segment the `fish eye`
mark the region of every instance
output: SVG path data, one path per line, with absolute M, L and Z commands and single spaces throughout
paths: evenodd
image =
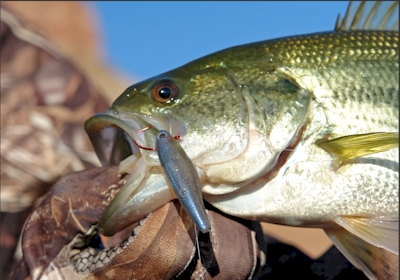
M 167 103 L 172 100 L 176 97 L 179 91 L 178 87 L 172 81 L 168 80 L 164 80 L 154 85 L 152 91 L 152 96 L 155 101 L 162 103 Z

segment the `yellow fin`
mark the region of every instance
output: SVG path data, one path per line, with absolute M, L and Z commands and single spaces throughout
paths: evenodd
M 372 154 L 382 152 L 398 147 L 399 143 L 399 138 L 397 132 L 389 133 L 380 133 L 374 133 L 360 134 L 345 136 L 329 140 L 323 139 L 317 140 L 316 144 L 327 152 L 336 159 L 335 165 L 339 166 L 343 162 L 347 160 L 369 155 Z

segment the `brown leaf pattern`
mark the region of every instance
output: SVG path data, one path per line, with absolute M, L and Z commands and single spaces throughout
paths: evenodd
M 1 180 L 2 184 L 1 203 L 1 211 L 16 212 L 23 210 L 32 205 L 35 199 L 46 191 L 48 187 L 57 180 L 60 176 L 89 167 L 100 166 L 94 153 L 82 125 L 83 121 L 95 113 L 106 108 L 106 103 L 100 95 L 71 64 L 60 57 L 49 53 L 46 49 L 53 50 L 49 42 L 45 49 L 36 46 L 44 42 L 27 42 L 15 36 L 13 32 L 22 33 L 27 32 L 16 20 L 12 15 L 2 10 L 2 19 L 9 23 L 2 22 L 1 33 L 1 69 L 2 73 L 1 88 L 1 159 L 2 169 Z
M 90 167 L 99 166 L 99 162 L 94 152 L 83 127 L 84 120 L 94 114 L 107 108 L 107 102 L 77 69 L 59 55 L 57 49 L 41 35 L 39 30 L 15 16 L 1 6 L 1 47 L 0 51 L 1 75 L 1 116 L 0 120 L 1 138 L 1 210 L 2 214 L 1 227 L 1 248 L 2 256 L 0 277 L 10 261 L 25 219 L 40 197 L 63 175 Z
M 140 221 L 127 239 L 117 246 L 104 250 L 90 246 L 83 246 L 84 235 L 90 233 L 91 226 L 96 224 L 107 206 L 127 179 L 117 177 L 117 167 L 103 167 L 72 173 L 59 180 L 28 219 L 22 240 L 23 257 L 11 275 L 11 279 L 102 279 L 169 279 L 177 277 L 184 279 L 246 279 L 255 274 L 261 265 L 261 253 L 256 238 L 256 230 L 252 228 L 252 222 L 227 217 L 215 210 L 207 209 L 213 230 L 210 234 L 200 235 L 199 240 L 202 259 L 200 263 L 197 255 L 194 227 L 189 217 L 176 199 L 165 205 Z M 262 237 L 261 226 L 258 230 Z

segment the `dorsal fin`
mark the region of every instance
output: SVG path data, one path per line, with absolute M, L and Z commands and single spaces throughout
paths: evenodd
M 379 30 L 398 31 L 399 5 L 398 1 L 351 1 L 343 19 L 339 15 L 335 26 L 335 31 L 365 30 Z

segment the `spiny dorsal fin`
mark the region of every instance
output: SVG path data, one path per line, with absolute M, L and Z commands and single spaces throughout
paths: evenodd
M 327 152 L 337 160 L 334 165 L 338 167 L 341 163 L 351 159 L 386 151 L 398 147 L 399 143 L 398 133 L 384 133 L 380 132 L 374 133 L 360 134 L 345 136 L 329 140 L 325 139 L 316 140 L 316 144 Z
M 399 5 L 398 1 L 351 1 L 343 19 L 339 15 L 336 22 L 335 31 L 365 30 L 376 30 L 399 31 L 399 26 L 398 18 L 399 10 Z

